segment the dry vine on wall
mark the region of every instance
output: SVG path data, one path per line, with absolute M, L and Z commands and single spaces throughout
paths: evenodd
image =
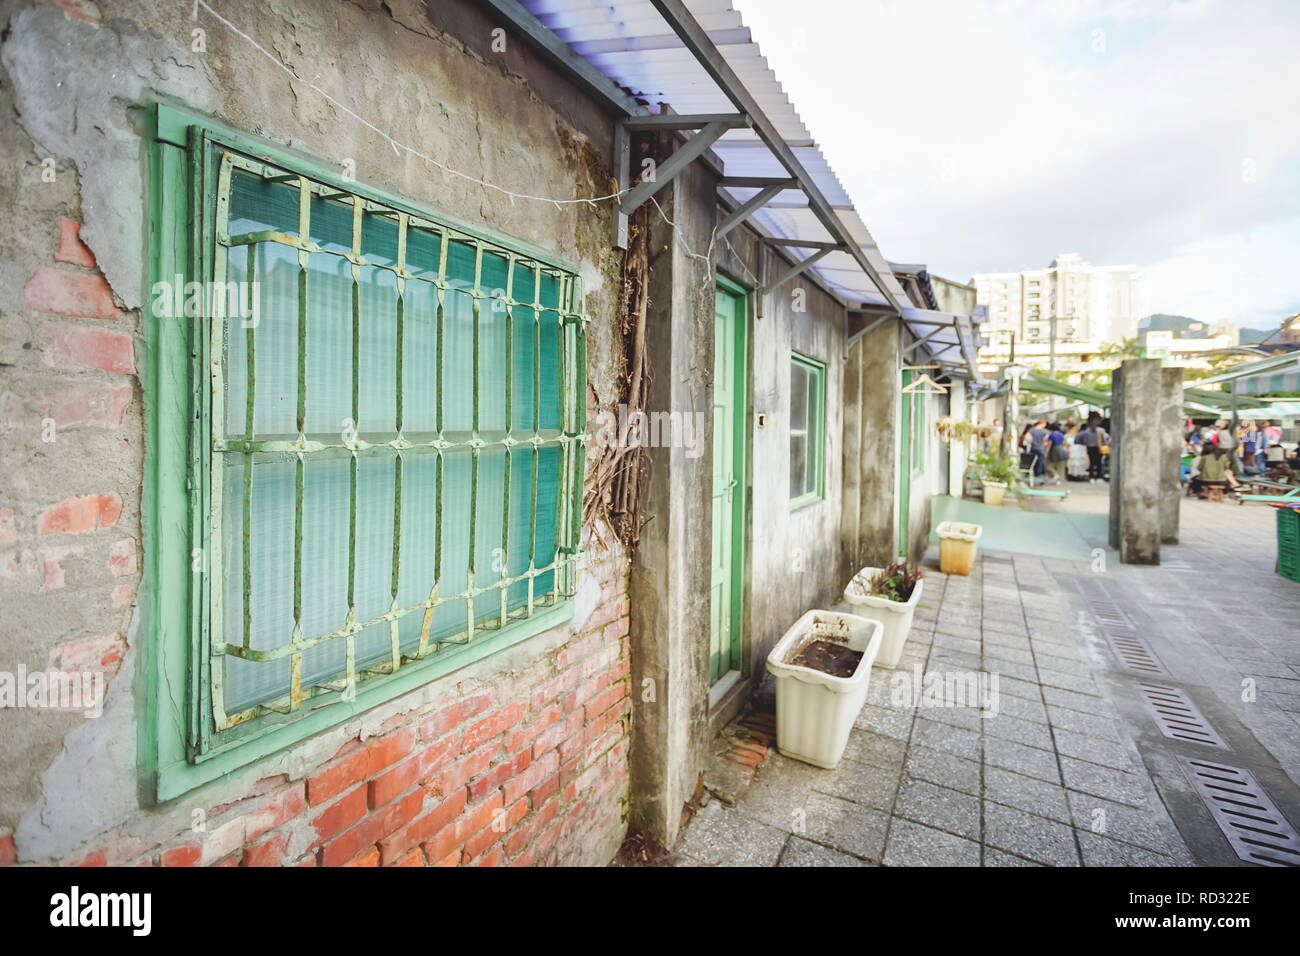
M 649 399 L 652 377 L 646 339 L 649 270 L 648 207 L 645 203 L 629 217 L 628 240 L 621 271 L 618 307 L 619 330 L 623 340 L 624 360 L 611 409 L 599 410 L 612 417 L 612 424 L 602 423 L 596 434 L 601 437 L 592 453 L 596 458 L 590 470 L 584 502 L 584 523 L 593 528 L 600 528 L 599 516 L 629 552 L 636 548 L 644 521 L 640 513 L 643 487 L 648 479 L 649 461 L 634 430 L 638 428 Z

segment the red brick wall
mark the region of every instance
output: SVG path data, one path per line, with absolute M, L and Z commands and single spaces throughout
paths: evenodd
M 603 864 L 624 833 L 628 784 L 629 659 L 627 569 L 623 558 L 607 558 L 585 571 L 600 582 L 600 600 L 575 638 L 516 672 L 390 719 L 379 736 L 347 741 L 332 758 L 292 780 L 286 775 L 250 781 L 245 798 L 200 812 L 196 818 L 172 812 L 184 831 L 160 842 L 124 835 L 143 828 L 130 822 L 59 862 L 76 865 L 383 865 L 406 866 Z M 25 285 L 24 305 L 47 318 L 43 348 L 47 375 L 39 391 L 1 409 L 6 427 L 39 430 L 48 418 L 65 445 L 64 429 L 100 426 L 120 428 L 134 400 L 134 339 L 72 220 L 62 219 L 50 265 L 38 267 Z M 0 508 L 1 575 L 38 595 L 71 587 L 89 595 L 105 591 L 117 614 L 128 615 L 138 586 L 137 539 L 123 526 L 123 496 L 134 500 L 136 487 L 74 494 L 56 501 L 35 498 Z M 103 624 L 108 633 L 73 636 L 51 649 L 47 668 L 74 671 L 96 668 L 113 678 L 125 655 L 127 619 Z M 0 867 L 16 862 L 13 835 L 0 828 Z M 81 481 L 95 488 L 95 468 L 87 461 Z M 109 693 L 131 689 L 117 680 Z M 71 557 L 77 574 L 65 573 Z
M 349 739 L 331 758 L 292 781 L 287 774 L 250 782 L 245 798 L 194 813 L 201 801 L 183 799 L 184 813 L 171 815 L 192 827 L 156 846 L 118 830 L 60 862 L 67 865 L 258 866 L 459 866 L 604 864 L 624 834 L 628 786 L 629 636 L 626 563 L 620 558 L 588 572 L 602 577 L 600 602 L 576 636 L 523 669 L 477 689 L 391 717 L 377 737 Z M 12 837 L 0 836 L 0 866 L 13 862 Z
M 89 249 L 80 241 L 78 222 L 60 218 L 57 243 L 47 252 L 49 264 L 39 266 L 24 284 L 21 304 L 38 318 L 33 339 L 42 364 L 24 364 L 0 392 L 0 430 L 27 446 L 37 442 L 55 467 L 74 461 L 86 451 L 85 429 L 122 433 L 135 400 L 133 321 L 120 310 Z M 133 602 L 137 584 L 136 539 L 123 532 L 123 497 L 118 490 L 96 486 L 93 468 L 75 468 L 53 481 L 24 482 L 25 497 L 0 502 L 0 576 L 19 590 L 48 594 L 72 585 L 75 591 L 107 593 L 112 607 L 120 610 Z M 122 657 L 123 637 L 117 633 L 79 637 L 51 650 L 48 667 L 76 669 L 93 657 L 102 657 L 101 667 L 111 676 Z M 95 490 L 54 500 L 48 489 L 69 487 L 68 482 Z M 138 480 L 121 492 L 132 498 L 137 494 Z M 139 458 L 132 454 L 123 454 L 123 465 Z M 52 469 L 39 468 L 35 473 L 49 477 Z M 71 580 L 67 566 L 76 566 Z M 38 367 L 43 373 L 33 382 Z

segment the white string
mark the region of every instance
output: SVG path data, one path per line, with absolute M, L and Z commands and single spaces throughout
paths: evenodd
M 744 260 L 731 244 L 728 238 L 724 235 L 723 242 L 732 255 L 735 261 L 739 263 L 741 267 L 747 275 L 753 282 L 756 288 L 761 288 L 762 284 L 757 275 L 752 272 Z
M 561 212 L 565 205 L 585 203 L 595 208 L 598 202 L 617 200 L 630 191 L 630 187 L 603 196 L 573 199 L 559 199 L 516 192 L 455 169 L 398 140 L 341 102 L 314 82 L 302 79 L 277 56 L 216 11 L 204 0 L 194 0 L 192 16 L 196 20 L 200 7 L 232 33 L 239 37 L 286 74 L 292 81 L 303 83 L 327 101 L 387 141 L 399 156 L 403 150 L 450 175 L 506 195 L 513 205 L 515 198 L 551 203 Z M 703 262 L 706 266 L 706 280 L 711 284 L 712 257 L 717 237 L 717 225 L 712 230 L 706 253 L 695 252 L 685 240 L 676 224 L 664 211 L 655 197 L 651 195 L 650 199 L 664 221 L 672 230 L 674 240 L 689 258 Z M 749 277 L 757 284 L 758 279 L 724 236 L 723 241 Z
M 593 204 L 621 198 L 631 187 L 603 196 L 573 199 L 561 199 L 516 192 L 455 169 L 398 140 L 360 115 L 314 83 L 301 78 L 275 55 L 214 10 L 205 0 L 195 0 L 194 16 L 200 7 L 233 33 L 245 41 L 295 81 L 306 85 L 330 103 L 387 141 L 399 156 L 404 151 L 432 165 L 446 173 L 485 188 L 504 194 L 511 199 L 524 199 L 554 204 L 561 212 L 564 205 L 583 203 Z

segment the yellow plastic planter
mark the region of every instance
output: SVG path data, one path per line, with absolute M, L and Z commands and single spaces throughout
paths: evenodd
M 982 533 L 982 526 L 975 524 L 949 521 L 941 523 L 936 530 L 940 543 L 940 569 L 943 573 L 967 576 L 972 570 L 977 551 L 979 537 Z

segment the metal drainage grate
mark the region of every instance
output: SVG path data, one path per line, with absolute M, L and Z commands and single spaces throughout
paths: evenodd
M 1168 672 L 1145 638 L 1133 633 L 1103 632 L 1113 652 L 1123 666 L 1140 673 L 1164 675 L 1168 676 Z
M 1300 835 L 1274 804 L 1251 773 L 1242 769 L 1202 760 L 1178 757 L 1180 764 L 1239 858 L 1248 862 L 1269 866 L 1300 866 Z
M 1100 600 L 1090 599 L 1088 602 L 1091 610 L 1098 620 L 1106 627 L 1127 630 L 1134 630 L 1134 623 L 1127 613 L 1108 600 Z
M 1172 739 L 1193 742 L 1221 748 L 1226 750 L 1230 749 L 1184 691 L 1174 686 L 1146 681 L 1138 681 L 1139 694 L 1164 736 Z

